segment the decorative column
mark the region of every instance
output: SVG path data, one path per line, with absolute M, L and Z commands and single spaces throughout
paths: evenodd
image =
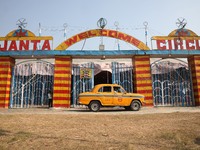
M 14 65 L 15 64 L 15 60 L 13 58 L 9 57 L 0 57 L 0 108 L 8 108 L 10 104 L 10 96 L 11 84 L 12 68 Z
M 145 97 L 145 101 L 146 105 L 144 106 L 153 106 L 153 102 L 152 87 L 151 71 L 150 62 L 150 56 L 134 56 L 132 62 L 133 60 L 133 78 L 134 92 L 136 93 L 143 94 Z
M 54 83 L 53 92 L 53 107 L 61 107 L 68 108 L 70 107 L 71 95 L 71 74 L 72 60 L 70 56 L 56 56 L 55 59 Z
M 200 56 L 193 56 L 189 58 L 188 57 L 188 61 L 189 67 L 191 67 L 192 76 L 193 88 L 194 92 L 195 106 L 200 106 Z

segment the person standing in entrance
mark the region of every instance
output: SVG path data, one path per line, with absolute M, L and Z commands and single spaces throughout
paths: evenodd
M 49 106 L 50 107 L 54 106 L 53 105 L 52 101 L 53 103 L 52 98 L 52 91 L 49 91 L 48 94 Z

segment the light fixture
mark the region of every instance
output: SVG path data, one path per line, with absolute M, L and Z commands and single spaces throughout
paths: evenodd
M 104 59 L 106 58 L 104 54 L 101 58 L 101 60 L 106 60 Z

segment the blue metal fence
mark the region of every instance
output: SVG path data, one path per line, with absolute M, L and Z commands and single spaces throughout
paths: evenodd
M 152 77 L 153 85 L 152 83 L 153 88 L 154 106 L 194 106 L 194 101 L 192 85 L 192 81 L 190 68 L 187 63 L 181 60 L 175 59 L 163 59 L 155 62 L 151 65 Z
M 112 62 L 112 83 L 115 83 L 120 85 L 128 92 L 133 92 L 133 66 L 128 66 L 125 64 L 124 63 Z
M 92 63 L 80 64 L 73 65 L 72 72 L 72 87 L 71 100 L 71 104 L 74 108 L 77 104 L 78 106 L 78 95 L 83 92 L 87 92 L 91 90 L 94 86 L 94 63 L 90 62 Z
M 40 107 L 48 107 L 48 99 L 47 94 L 48 92 L 53 90 L 53 83 L 54 65 L 48 62 L 39 60 L 35 60 L 37 61 L 26 61 L 15 65 L 13 69 L 12 82 L 12 86 L 10 104 L 10 108 L 21 108 Z

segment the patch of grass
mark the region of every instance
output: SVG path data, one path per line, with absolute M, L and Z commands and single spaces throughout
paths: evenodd
M 20 131 L 16 133 L 16 135 L 22 138 L 26 137 L 25 138 L 32 136 L 31 135 L 33 134 L 29 132 Z
M 181 133 L 169 132 L 163 132 L 165 133 L 160 133 L 162 134 L 158 137 L 164 140 L 165 140 L 165 142 L 169 143 L 174 148 L 172 149 L 181 150 L 189 150 L 190 148 L 189 149 L 189 144 L 190 140 L 186 137 L 185 136 L 180 134 Z
M 194 142 L 196 143 L 194 144 L 200 145 L 200 137 L 197 137 Z
M 6 130 L 0 129 L 0 136 L 4 136 L 8 134 L 9 132 L 10 134 L 10 132 Z
M 8 143 L 13 143 L 14 142 L 26 140 L 28 138 L 32 137 L 33 134 L 28 132 L 20 131 L 16 133 L 15 132 L 13 139 L 12 137 Z
M 173 140 L 175 138 L 175 134 L 173 133 L 172 133 L 166 132 L 168 133 L 163 133 L 158 137 L 165 140 Z
M 4 147 L 0 145 L 0 150 L 6 150 L 6 148 L 4 148 Z

